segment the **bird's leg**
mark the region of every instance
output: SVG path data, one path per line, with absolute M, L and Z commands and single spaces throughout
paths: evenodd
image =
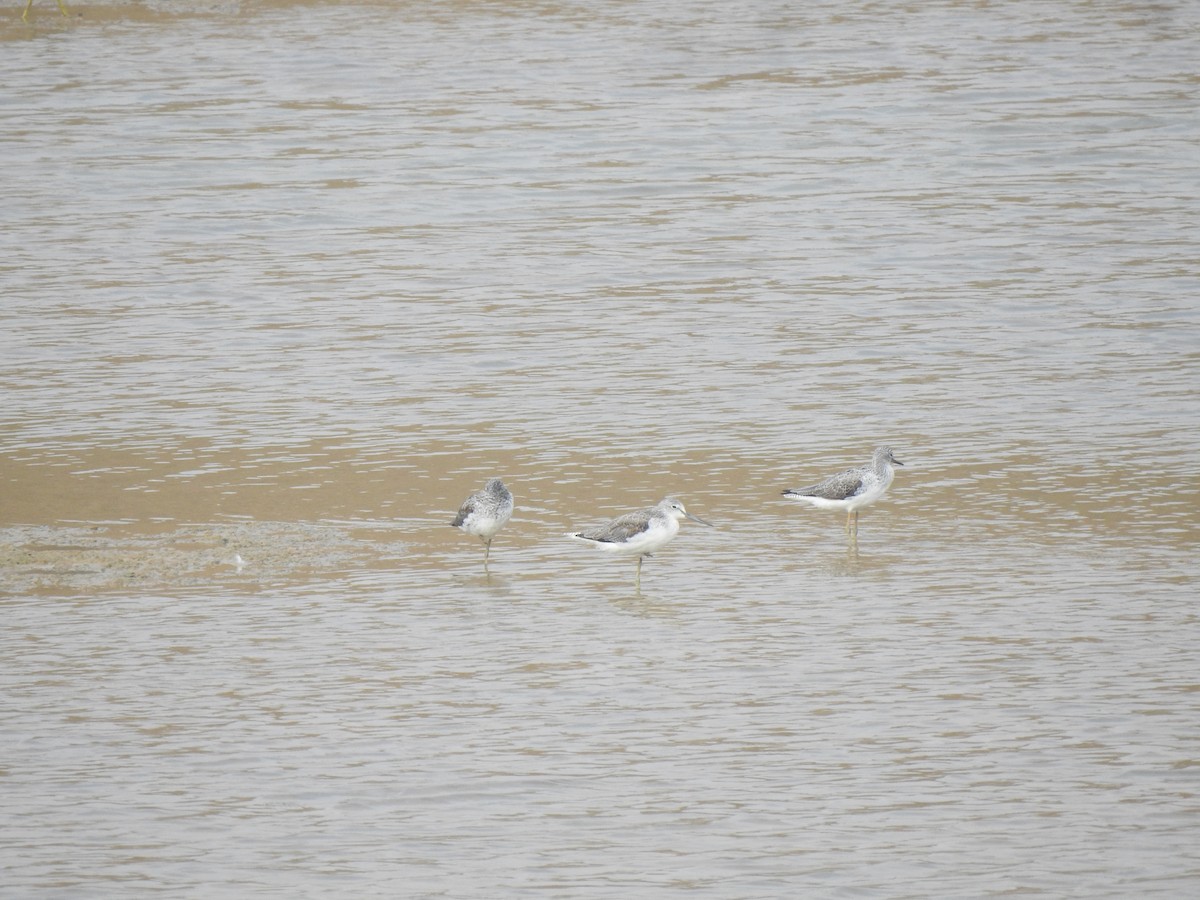
M 640 589 L 640 579 L 642 563 L 643 556 L 637 556 L 637 562 L 636 577 L 635 582 L 638 589 Z
M 485 540 L 485 558 L 484 562 L 486 567 L 490 554 L 491 539 L 487 539 L 489 540 Z
M 23 22 L 27 22 L 27 17 L 32 5 L 33 0 L 27 0 L 26 6 L 24 9 L 21 17 Z M 65 6 L 64 0 L 57 0 L 57 4 L 60 12 L 64 17 L 69 17 L 69 13 Z

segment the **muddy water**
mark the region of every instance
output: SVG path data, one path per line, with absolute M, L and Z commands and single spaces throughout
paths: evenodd
M 13 896 L 818 896 L 1190 896 L 1200 889 L 1200 645 L 1196 612 L 1200 338 L 1196 105 L 1200 20 L 1192 4 L 544 4 L 385 3 L 71 4 L 65 20 L 50 2 L 1 22 L 0 613 L 2 864 Z M 591 554 L 562 535 L 671 493 L 716 527 L 692 527 L 645 564 L 640 592 L 630 562 Z M 849 541 L 838 514 L 788 504 L 777 493 L 860 461 L 885 440 L 907 465 Z M 446 526 L 461 500 L 493 473 L 506 477 L 518 504 L 484 571 L 480 543 Z

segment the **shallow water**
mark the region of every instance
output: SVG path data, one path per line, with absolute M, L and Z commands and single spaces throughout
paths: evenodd
M 2 863 L 13 895 L 600 897 L 658 896 L 1192 896 L 1200 886 L 1197 582 L 1200 337 L 1196 104 L 1200 17 L 1193 5 L 956 5 L 317 3 L 222 4 L 52 5 L 1 22 L 0 391 L 0 563 Z M 672 493 L 703 519 L 646 562 L 636 591 L 632 562 L 588 552 L 562 536 Z M 840 515 L 787 503 L 778 493 L 866 459 L 884 441 L 907 464 L 850 541 Z M 491 474 L 503 474 L 518 503 L 484 570 L 480 542 L 446 526 L 459 503 Z

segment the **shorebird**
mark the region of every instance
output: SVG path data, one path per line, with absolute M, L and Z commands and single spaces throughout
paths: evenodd
M 783 496 L 809 503 L 817 508 L 844 509 L 847 513 L 846 531 L 851 531 L 851 517 L 853 517 L 853 532 L 857 534 L 859 510 L 881 498 L 887 491 L 893 481 L 895 473 L 894 466 L 904 466 L 895 456 L 891 447 L 881 446 L 875 450 L 871 465 L 850 468 L 811 486 L 783 491 Z
M 662 547 L 674 538 L 679 530 L 681 520 L 685 518 L 712 527 L 709 523 L 687 512 L 682 502 L 673 498 L 666 498 L 657 505 L 623 515 L 604 525 L 568 535 L 574 539 L 619 555 L 637 557 L 637 571 L 636 582 L 639 588 L 642 559 Z
M 513 497 L 500 478 L 491 478 L 486 483 L 483 489 L 470 495 L 462 505 L 451 525 L 459 528 L 466 533 L 480 537 L 485 542 L 485 567 L 488 561 L 492 539 L 510 518 L 514 508 Z

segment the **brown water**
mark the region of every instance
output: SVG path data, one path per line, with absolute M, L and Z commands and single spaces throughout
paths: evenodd
M 1200 8 L 1193 4 L 533 3 L 69 3 L 70 20 L 40 0 L 24 26 L 15 3 L 0 26 L 0 148 L 0 615 L 0 862 L 4 896 L 557 897 L 1194 896 L 1200 889 L 1200 629 L 1196 613 L 1200 437 L 1200 155 Z M 631 562 L 588 552 L 562 535 L 673 493 L 706 520 L 646 562 L 638 592 Z M 778 492 L 866 459 L 885 441 L 907 465 L 849 542 L 840 515 L 786 503 Z M 484 572 L 480 542 L 446 526 L 459 503 L 489 475 L 503 474 L 518 502 Z

